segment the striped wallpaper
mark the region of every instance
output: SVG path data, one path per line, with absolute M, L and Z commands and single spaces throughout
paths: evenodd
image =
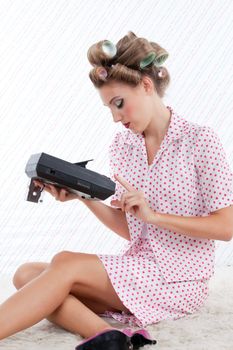
M 1 179 L 0 202 L 0 272 L 12 274 L 19 264 L 31 260 L 49 261 L 56 252 L 65 249 L 84 252 L 118 252 L 125 241 L 105 227 L 80 203 L 76 201 L 64 203 L 57 202 L 46 193 L 42 204 L 33 204 L 25 201 L 28 183 L 24 170 L 26 162 L 32 153 L 46 152 L 72 162 L 95 158 L 87 167 L 108 176 L 108 146 L 115 132 L 122 128 L 112 122 L 108 109 L 102 105 L 98 94 L 89 81 L 88 74 L 90 67 L 86 57 L 87 48 L 94 42 L 105 39 L 115 42 L 130 30 L 162 45 L 170 54 L 166 64 L 171 76 L 171 82 L 163 101 L 184 117 L 192 121 L 211 126 L 218 132 L 226 151 L 231 167 L 233 167 L 233 75 L 232 71 L 233 53 L 233 0 L 144 0 L 110 0 L 83 1 L 75 0 L 0 0 L 0 175 Z M 233 242 L 217 242 L 216 265 L 233 265 Z

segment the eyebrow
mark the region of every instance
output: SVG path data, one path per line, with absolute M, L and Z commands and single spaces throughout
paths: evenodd
M 109 105 L 111 105 L 111 103 L 112 103 L 114 99 L 119 98 L 121 97 L 119 96 L 115 96 L 109 101 Z

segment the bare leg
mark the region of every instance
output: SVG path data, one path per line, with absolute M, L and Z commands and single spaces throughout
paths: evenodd
M 11 335 L 36 323 L 55 312 L 62 305 L 60 310 L 71 310 L 75 303 L 75 308 L 77 317 L 70 327 L 73 332 L 78 333 L 85 337 L 89 337 L 106 328 L 112 328 L 108 323 L 104 321 L 81 302 L 69 295 L 73 286 L 79 287 L 84 286 L 85 291 L 89 291 L 87 297 L 99 295 L 99 299 L 107 300 L 114 307 L 118 309 L 124 308 L 108 280 L 102 264 L 95 255 L 63 252 L 57 255 L 50 265 L 36 278 L 26 285 L 6 301 L 0 307 L 0 339 Z M 108 293 L 105 296 L 103 290 Z M 56 317 L 61 316 L 58 312 Z
M 52 314 L 47 317 L 48 320 L 56 324 L 73 333 L 77 333 L 77 326 L 80 322 L 80 302 L 86 306 L 90 309 L 95 313 L 103 313 L 107 310 L 118 311 L 115 309 L 107 306 L 99 302 L 81 297 L 78 299 L 74 296 L 70 294 L 66 298 L 62 305 L 57 308 Z M 17 289 L 21 288 L 32 280 L 40 275 L 49 265 L 48 263 L 27 263 L 19 267 L 15 274 L 13 281 L 14 284 Z M 88 330 L 90 329 L 90 320 L 88 320 L 88 325 L 85 325 L 82 318 L 82 323 L 79 328 L 79 334 L 85 337 L 88 337 L 99 331 L 99 327 L 95 332 L 93 326 L 93 331 L 88 334 Z M 107 328 L 111 328 L 109 325 Z M 81 325 L 83 329 L 82 332 Z M 98 324 L 95 325 L 98 327 Z
M 77 333 L 86 338 L 92 336 L 97 333 L 105 329 L 109 329 L 114 328 L 110 325 L 88 308 L 80 301 L 76 297 L 69 295 L 65 300 L 61 306 L 46 319 L 56 324 L 73 333 Z

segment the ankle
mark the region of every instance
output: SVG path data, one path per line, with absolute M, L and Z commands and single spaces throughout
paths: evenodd
M 112 327 L 110 325 L 108 326 L 95 328 L 95 329 L 89 332 L 85 332 L 85 336 L 83 333 L 83 338 L 87 339 L 95 336 L 108 330 L 110 331 L 111 330 L 116 330 L 116 328 Z
M 110 330 L 108 331 L 112 330 L 116 330 L 118 329 L 110 326 L 108 326 L 103 328 L 102 328 L 97 331 L 95 335 L 97 335 L 97 334 Z

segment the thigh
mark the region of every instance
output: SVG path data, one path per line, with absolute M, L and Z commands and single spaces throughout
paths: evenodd
M 39 262 L 29 262 L 20 266 L 17 271 L 14 277 L 14 283 L 15 285 L 18 289 L 23 287 L 24 285 L 28 283 L 33 279 L 37 277 L 49 267 L 49 263 Z M 77 293 L 77 286 L 73 286 L 75 290 L 70 293 L 71 294 L 76 297 L 86 306 L 94 312 L 97 313 L 104 313 L 106 310 L 111 311 L 117 311 L 117 310 L 109 306 L 105 303 L 98 301 L 93 298 L 89 298 L 86 296 L 82 294 L 83 295 Z
M 63 252 L 60 257 L 60 265 L 62 269 L 62 262 L 64 267 L 66 262 L 66 270 L 71 271 L 75 281 L 72 286 L 71 293 L 80 300 L 83 298 L 87 300 L 91 300 L 105 305 L 109 308 L 120 311 L 129 312 L 129 310 L 125 307 L 115 291 L 103 264 L 97 255 L 93 254 L 78 253 L 70 252 Z
M 102 303 L 99 301 L 93 300 L 95 299 L 91 299 L 84 297 L 75 295 L 71 294 L 80 301 L 91 310 L 95 313 L 98 314 L 102 314 L 106 312 L 104 311 L 109 311 L 118 312 L 121 311 L 110 306 L 106 305 L 106 303 Z

